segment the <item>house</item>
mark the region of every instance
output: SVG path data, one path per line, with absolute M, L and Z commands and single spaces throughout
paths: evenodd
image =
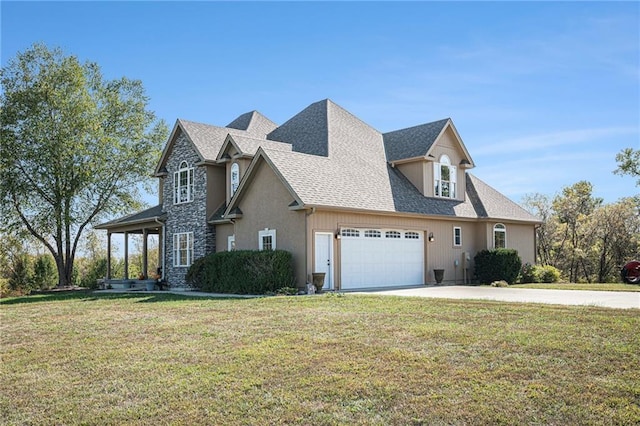
M 500 247 L 515 248 L 524 262 L 535 262 L 535 228 L 540 220 L 468 172 L 475 164 L 450 118 L 382 134 L 329 99 L 311 104 L 280 126 L 256 111 L 243 114 L 223 128 L 178 119 L 153 174 L 159 179 L 159 204 L 147 210 L 100 225 L 99 229 L 107 229 L 110 246 L 112 233 L 137 234 L 159 234 L 163 274 L 171 287 L 186 288 L 185 274 L 194 260 L 209 253 L 237 249 L 283 249 L 293 253 L 297 287 L 304 287 L 314 272 L 326 272 L 325 288 L 344 290 L 381 287 L 424 285 L 436 282 L 434 270 L 444 270 L 444 283 L 468 283 L 473 273 L 473 258 L 478 251 Z

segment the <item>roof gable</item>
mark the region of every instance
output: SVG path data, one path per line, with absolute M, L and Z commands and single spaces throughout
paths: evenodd
M 224 158 L 225 154 L 228 154 L 232 151 L 243 157 L 253 157 L 261 146 L 262 147 L 276 150 L 291 151 L 292 147 L 291 144 L 280 142 L 254 138 L 240 135 L 234 135 L 228 134 L 216 158 L 217 162 L 229 160 L 229 158 Z
M 267 134 L 268 134 L 277 128 L 277 124 L 272 121 L 257 111 L 255 110 L 241 115 L 231 122 L 225 127 L 239 130 L 243 130 L 250 134 L 253 137 L 262 138 L 266 138 Z
M 448 130 L 452 133 L 462 154 L 464 163 L 462 164 L 467 168 L 472 168 L 474 164 L 469 153 L 461 139 L 451 119 L 445 119 L 421 125 L 389 132 L 383 135 L 386 154 L 388 162 L 396 162 L 419 158 L 427 158 L 438 144 L 439 141 Z

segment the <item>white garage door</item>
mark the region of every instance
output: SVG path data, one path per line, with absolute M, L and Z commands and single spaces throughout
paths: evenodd
M 346 228 L 341 230 L 341 289 L 353 289 L 418 285 L 424 283 L 424 247 L 423 232 L 383 229 L 366 229 Z

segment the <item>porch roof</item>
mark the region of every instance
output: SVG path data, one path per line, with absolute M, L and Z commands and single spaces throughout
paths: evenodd
M 145 228 L 150 233 L 155 233 L 161 225 L 159 222 L 163 222 L 166 218 L 166 214 L 162 209 L 162 205 L 157 205 L 145 210 L 109 221 L 98 225 L 93 228 L 98 229 L 105 229 L 112 233 L 117 232 L 141 233 Z

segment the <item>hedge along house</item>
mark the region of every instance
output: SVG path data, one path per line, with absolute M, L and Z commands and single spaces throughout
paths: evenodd
M 516 248 L 523 261 L 533 263 L 535 258 L 535 228 L 539 220 L 467 171 L 475 166 L 451 119 L 447 119 L 382 134 L 328 99 L 311 105 L 280 126 L 255 111 L 242 115 L 225 127 L 217 127 L 178 119 L 154 174 L 160 179 L 160 204 L 146 211 L 156 225 L 159 221 L 165 276 L 171 287 L 186 287 L 184 276 L 193 260 L 212 252 L 237 249 L 283 249 L 293 253 L 297 287 L 304 287 L 313 272 L 325 272 L 326 288 L 345 290 L 384 287 L 424 285 L 436 282 L 435 270 L 443 271 L 445 283 L 464 283 L 473 275 L 473 258 L 479 250 L 501 247 Z M 124 218 L 99 226 L 110 233 L 146 229 Z

